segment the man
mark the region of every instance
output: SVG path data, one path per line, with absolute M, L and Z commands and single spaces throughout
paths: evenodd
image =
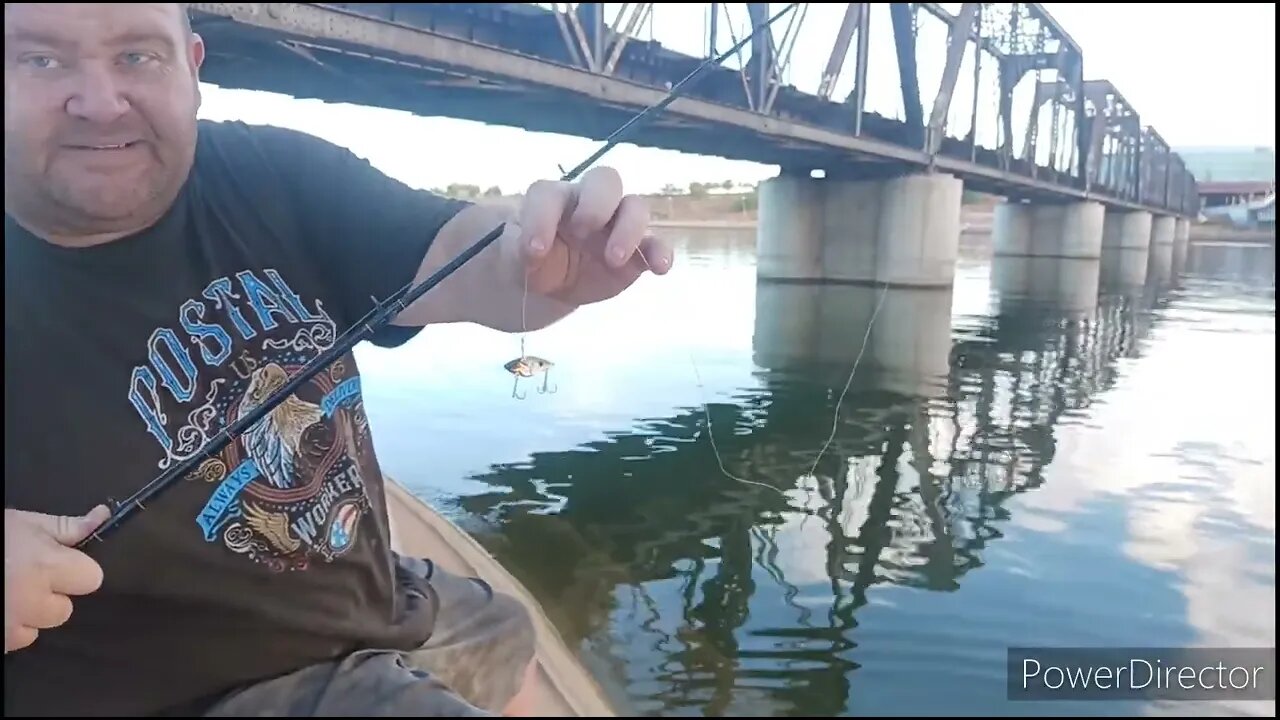
M 382 479 L 361 403 L 355 358 L 344 356 L 86 555 L 72 548 L 106 518 L 104 500 L 125 498 L 268 396 L 383 297 L 440 267 L 505 220 L 503 237 L 404 312 L 372 341 L 395 347 L 429 323 L 472 322 L 507 331 L 545 327 L 582 305 L 614 297 L 650 268 L 664 274 L 671 265 L 671 248 L 647 236 L 647 210 L 607 168 L 587 172 L 578 183 L 536 182 L 516 215 L 411 190 L 341 149 L 307 135 L 274 128 L 198 122 L 198 73 L 205 51 L 179 4 L 10 4 L 5 5 L 6 507 L 5 714 L 442 715 L 517 713 L 533 650 L 530 622 L 513 600 L 391 551 Z M 526 272 L 530 299 L 522 314 Z

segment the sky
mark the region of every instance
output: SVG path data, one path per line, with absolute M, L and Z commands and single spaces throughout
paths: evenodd
M 1046 8 L 1084 51 L 1086 79 L 1109 78 L 1149 124 L 1175 147 L 1232 146 L 1275 146 L 1275 4 L 1163 5 L 1111 4 L 1045 3 Z M 344 145 L 390 174 L 415 187 L 442 187 L 457 181 L 519 193 L 536 179 L 558 177 L 560 166 L 571 167 L 600 147 L 595 141 L 438 117 L 415 117 L 403 112 L 291 99 L 285 96 L 206 86 L 201 117 L 294 127 Z M 654 192 L 669 183 L 685 187 L 692 181 L 755 182 L 776 174 L 777 167 L 626 145 L 615 148 L 599 162 L 619 169 L 629 192 Z M 839 3 L 825 8 L 810 3 L 800 32 L 792 34 L 794 47 L 783 80 L 803 91 L 815 92 L 844 9 Z M 867 109 L 884 116 L 903 117 L 888 7 L 877 3 L 872 9 Z M 680 7 L 660 3 L 636 34 L 677 51 L 700 55 L 707 42 L 708 4 Z M 919 76 L 927 116 L 943 69 L 946 27 L 935 18 L 921 11 Z M 961 137 L 969 130 L 973 91 L 973 51 L 962 64 L 948 119 L 948 135 Z M 998 141 L 986 131 L 997 108 L 990 62 L 983 66 L 979 108 L 979 141 L 991 147 Z M 718 49 L 727 50 L 748 26 L 745 3 L 722 3 Z M 1034 84 L 1028 76 L 1015 92 L 1014 117 L 1026 117 Z M 849 58 L 834 92 L 841 98 L 852 89 L 854 58 Z M 775 36 L 781 42 L 791 17 L 775 23 Z M 1025 132 L 1026 120 L 1019 120 L 1013 129 L 1019 142 Z M 606 18 L 612 19 L 622 4 L 606 4 Z M 1047 161 L 1048 143 L 1043 142 L 1040 160 Z M 960 3 L 940 4 L 955 13 Z M 786 6 L 775 2 L 772 13 Z

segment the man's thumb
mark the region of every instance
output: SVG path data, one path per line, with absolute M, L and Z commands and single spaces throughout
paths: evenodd
M 110 517 L 110 511 L 108 507 L 100 504 L 84 516 L 44 516 L 45 526 L 52 536 L 61 544 L 70 546 L 78 543 L 87 537 Z

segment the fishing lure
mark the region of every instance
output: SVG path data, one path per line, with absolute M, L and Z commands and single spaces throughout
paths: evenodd
M 539 374 L 543 374 L 543 385 L 538 389 L 539 394 L 555 394 L 556 389 L 548 390 L 549 370 L 553 366 L 552 362 L 541 357 L 522 354 L 521 356 L 506 363 L 503 367 L 514 376 L 514 381 L 512 393 L 512 397 L 523 400 L 525 396 L 517 393 L 519 383 L 521 378 L 529 378 Z

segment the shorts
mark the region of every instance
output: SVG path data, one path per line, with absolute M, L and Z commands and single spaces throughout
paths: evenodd
M 397 556 L 401 570 L 427 581 L 438 597 L 438 612 L 430 640 L 413 651 L 370 649 L 358 651 L 335 661 L 312 666 L 234 691 L 205 712 L 204 717 L 255 716 L 336 716 L 497 717 L 522 686 L 535 653 L 535 630 L 527 610 L 513 598 L 496 593 L 483 580 L 455 576 L 424 560 Z

